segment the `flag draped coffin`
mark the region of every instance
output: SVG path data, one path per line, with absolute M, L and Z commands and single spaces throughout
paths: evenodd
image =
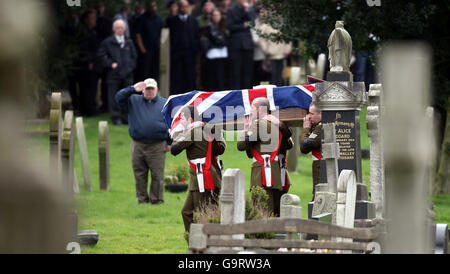
M 172 134 L 183 129 L 180 123 L 180 112 L 183 107 L 191 105 L 196 106 L 199 114 L 204 122 L 215 123 L 226 122 L 238 119 L 250 114 L 252 101 L 259 97 L 264 97 L 268 99 L 270 103 L 270 110 L 272 111 L 285 108 L 296 107 L 304 109 L 308 109 L 312 101 L 312 93 L 314 90 L 314 84 L 311 85 L 292 86 L 280 87 L 273 87 L 245 90 L 235 90 L 215 92 L 210 92 L 194 91 L 179 95 L 170 96 L 167 101 L 162 111 L 165 118 L 165 122 L 170 134 Z

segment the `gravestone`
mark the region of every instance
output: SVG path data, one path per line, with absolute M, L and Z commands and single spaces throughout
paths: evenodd
M 299 196 L 291 194 L 283 194 L 280 200 L 280 218 L 290 219 L 294 219 L 296 218 L 301 219 L 302 217 L 302 207 L 300 206 L 299 205 L 301 201 Z
M 91 176 L 89 163 L 87 146 L 84 127 L 83 121 L 83 117 L 77 117 L 76 120 L 76 124 L 77 134 L 78 144 L 82 166 L 84 183 L 85 189 L 92 192 Z
M 57 179 L 61 177 L 61 149 L 62 127 L 61 93 L 52 93 L 51 98 L 51 106 L 49 122 L 49 130 L 50 152 L 50 176 Z
M 367 188 L 362 182 L 361 153 L 360 136 L 359 113 L 361 109 L 367 102 L 367 95 L 364 82 L 353 82 L 353 75 L 348 69 L 349 59 L 344 61 L 343 56 L 351 57 L 347 54 L 339 54 L 339 47 L 335 44 L 341 34 L 345 44 L 341 45 L 342 49 L 351 50 L 351 39 L 343 28 L 343 22 L 339 20 L 336 24 L 336 29 L 332 33 L 329 40 L 331 70 L 327 75 L 327 81 L 316 84 L 315 92 L 313 94 L 313 102 L 322 112 L 322 123 L 334 123 L 336 127 L 336 140 L 339 145 L 340 151 L 340 157 L 338 160 L 338 174 L 345 169 L 352 170 L 356 173 L 357 187 L 357 200 L 355 218 L 362 219 L 373 218 L 375 214 L 375 205 L 368 201 Z M 321 183 L 327 182 L 326 173 L 321 161 Z
M 245 179 L 244 175 L 241 170 L 237 169 L 227 169 L 223 175 L 222 182 L 222 186 L 220 196 L 220 204 L 221 220 L 221 224 L 232 224 L 241 223 L 245 222 Z M 244 239 L 244 235 L 233 235 L 233 238 L 238 239 Z
M 62 180 L 64 187 L 69 193 L 73 194 L 74 190 L 74 154 L 75 142 L 73 123 L 74 122 L 73 111 L 68 111 L 65 112 L 63 128 L 62 141 L 61 149 L 62 169 Z
M 431 72 L 431 56 L 429 47 L 419 43 L 391 43 L 384 46 L 382 53 L 380 63 L 384 93 L 384 99 L 382 103 L 385 109 L 385 115 L 382 122 L 383 149 L 385 156 L 386 219 L 390 221 L 387 225 L 387 238 L 383 245 L 386 253 L 433 253 L 430 243 L 433 239 L 429 232 L 428 175 L 426 162 L 431 158 L 430 141 L 433 137 L 428 128 L 418 128 L 417 125 L 426 125 L 427 121 L 425 114 L 426 107 L 429 103 Z
M 353 170 L 343 170 L 339 177 L 337 190 L 338 190 L 337 198 L 336 213 L 336 225 L 337 225 L 349 228 L 354 228 L 356 196 L 356 179 L 355 174 Z M 342 242 L 352 242 L 352 239 L 338 237 L 335 241 Z M 352 253 L 346 251 L 343 253 Z
M 161 32 L 161 38 L 160 45 L 161 43 L 160 60 L 161 60 L 160 65 L 160 80 L 156 79 L 159 84 L 159 90 L 161 97 L 168 98 L 170 94 L 169 88 L 170 84 L 170 30 L 167 28 L 163 28 Z
M 376 217 L 381 219 L 384 215 L 385 187 L 384 184 L 385 179 L 384 162 L 384 156 L 382 148 L 381 123 L 382 115 L 383 111 L 380 103 L 382 100 L 382 84 L 371 84 L 369 92 L 369 101 L 370 105 L 367 107 L 366 118 L 368 136 L 370 140 L 370 175 L 371 197 L 371 201 L 375 202 Z
M 311 216 L 313 217 L 319 215 L 326 213 L 332 214 L 332 223 L 336 224 L 336 208 L 338 172 L 337 159 L 340 154 L 339 144 L 336 141 L 335 126 L 332 122 L 331 124 L 323 124 L 322 145 L 322 159 L 326 164 L 326 171 L 328 182 L 327 184 L 320 184 L 316 186 L 316 192 Z
M 99 124 L 99 168 L 100 190 L 110 191 L 110 181 L 109 158 L 109 136 L 108 123 L 105 121 L 100 121 Z

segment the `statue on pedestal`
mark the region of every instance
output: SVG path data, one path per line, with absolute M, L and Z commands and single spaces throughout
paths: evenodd
M 350 62 L 352 51 L 352 42 L 351 37 L 348 32 L 344 28 L 344 21 L 337 21 L 334 29 L 329 38 L 328 43 L 329 55 L 330 67 L 330 71 L 335 72 L 345 71 L 349 71 Z

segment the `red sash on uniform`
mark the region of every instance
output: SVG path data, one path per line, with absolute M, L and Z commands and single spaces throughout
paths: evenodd
M 205 190 L 210 191 L 214 191 L 215 188 L 213 179 L 210 170 L 212 158 L 212 143 L 211 136 L 208 136 L 208 147 L 204 165 L 203 170 L 204 186 Z M 193 171 L 197 173 L 197 166 L 188 159 L 188 162 Z
M 265 175 L 265 168 L 267 164 L 271 165 L 275 159 L 278 154 L 279 149 L 281 144 L 282 137 L 282 133 L 280 131 L 279 141 L 274 151 L 270 154 L 269 163 L 265 163 L 264 159 L 252 146 L 251 151 L 251 152 L 253 156 L 259 164 L 261 164 L 262 180 L 262 184 L 265 188 L 267 185 L 267 179 Z M 273 181 L 273 176 L 271 172 L 271 177 L 270 179 L 272 183 Z
M 313 150 L 311 151 L 312 153 L 312 157 L 314 161 L 321 160 L 321 152 L 317 150 Z

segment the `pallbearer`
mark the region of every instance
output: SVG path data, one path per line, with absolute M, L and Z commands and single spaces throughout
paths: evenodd
M 209 204 L 218 204 L 218 196 L 220 192 L 222 173 L 221 163 L 218 156 L 223 154 L 227 145 L 223 139 L 221 130 L 209 124 L 204 123 L 200 121 L 197 109 L 193 106 L 186 106 L 181 111 L 181 118 L 180 122 L 183 126 L 185 130 L 174 139 L 171 150 L 172 155 L 177 155 L 186 150 L 187 161 L 190 168 L 190 178 L 188 195 L 181 213 L 184 221 L 185 231 L 189 231 L 190 225 L 193 221 L 193 214 L 196 209 L 205 209 Z
M 238 150 L 242 151 L 246 151 L 248 157 L 253 159 L 251 174 L 251 189 L 258 186 L 263 187 L 266 191 L 269 197 L 269 208 L 277 218 L 280 212 L 280 201 L 281 195 L 287 192 L 289 188 L 289 180 L 286 168 L 286 151 L 293 147 L 293 143 L 291 137 L 292 133 L 286 125 L 270 113 L 270 104 L 267 98 L 260 97 L 255 99 L 252 103 L 251 114 L 245 125 L 245 134 L 237 144 Z

